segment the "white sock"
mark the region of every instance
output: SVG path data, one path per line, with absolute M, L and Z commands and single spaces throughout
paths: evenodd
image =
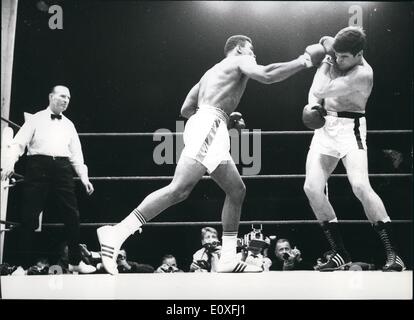
M 389 216 L 388 216 L 380 221 L 384 222 L 383 223 L 391 222 L 391 220 Z
M 237 251 L 237 232 L 223 232 L 222 241 L 221 258 L 219 259 L 225 262 L 231 261 L 236 259 Z
M 140 212 L 136 209 L 134 209 L 128 216 L 119 223 L 113 227 L 117 230 L 116 231 L 123 242 L 131 235 L 135 233 L 138 229 L 146 223 L 145 219 Z

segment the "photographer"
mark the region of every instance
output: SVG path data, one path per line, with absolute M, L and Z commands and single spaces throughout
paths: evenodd
M 168 273 L 183 272 L 183 270 L 179 269 L 177 266 L 176 258 L 172 255 L 170 254 L 166 254 L 162 259 L 162 265 L 157 268 L 155 272 L 156 273 Z
M 280 239 L 276 242 L 274 254 L 276 258 L 273 262 L 272 266 L 270 270 L 274 271 L 278 271 L 303 270 L 313 270 L 313 267 L 304 262 L 301 256 L 301 252 L 295 246 L 292 250 L 290 243 L 287 239 Z
M 216 272 L 216 266 L 218 261 L 220 257 L 220 251 L 221 249 L 220 242 L 218 239 L 218 234 L 216 229 L 210 227 L 206 227 L 201 229 L 201 243 L 203 247 L 197 251 L 193 255 L 193 260 L 190 266 L 190 272 Z
M 117 261 L 117 266 L 119 273 L 154 273 L 154 268 L 151 266 L 147 264 L 142 264 L 132 261 L 127 260 L 127 254 L 125 250 L 121 249 L 118 254 Z
M 270 244 L 270 239 L 264 236 L 262 232 L 262 228 L 256 229 L 252 226 L 253 231 L 245 235 L 243 239 L 238 239 L 238 248 L 242 250 L 237 254 L 240 260 L 253 265 L 260 267 L 265 271 L 269 271 L 272 264 L 272 262 L 265 253 Z

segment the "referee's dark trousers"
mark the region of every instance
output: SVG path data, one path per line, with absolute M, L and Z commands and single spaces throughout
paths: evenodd
M 80 232 L 79 225 L 79 214 L 75 190 L 75 184 L 73 178 L 73 169 L 68 157 L 55 157 L 39 155 L 28 156 L 26 166 L 21 215 L 21 224 L 19 240 L 20 244 L 20 264 L 26 269 L 35 263 L 37 248 L 33 251 L 34 231 L 38 228 L 39 220 L 39 214 L 44 210 L 48 196 L 53 196 L 64 223 L 65 227 L 66 237 L 68 244 L 69 263 L 73 265 L 78 265 L 81 259 L 79 243 Z

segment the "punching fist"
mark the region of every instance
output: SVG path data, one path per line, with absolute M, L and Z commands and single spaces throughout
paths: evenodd
M 309 104 L 304 107 L 303 111 L 302 118 L 304 125 L 310 129 L 318 129 L 324 126 L 325 122 L 325 118 L 324 117 L 327 113 L 325 109 L 319 104 Z
M 229 117 L 228 128 L 229 129 L 236 128 L 234 129 L 240 130 L 245 128 L 246 127 L 244 119 L 242 118 L 242 114 L 238 112 L 232 112 Z
M 335 43 L 335 38 L 334 38 L 330 36 L 325 36 L 320 39 L 319 44 L 320 44 L 324 47 L 326 54 L 330 55 L 331 57 L 335 57 L 335 53 L 333 47 L 334 41 Z
M 304 59 L 304 63 L 306 67 L 310 68 L 311 67 L 316 66 L 316 67 L 320 65 L 326 54 L 325 49 L 320 43 L 316 44 L 313 44 L 306 47 L 305 52 L 300 58 Z

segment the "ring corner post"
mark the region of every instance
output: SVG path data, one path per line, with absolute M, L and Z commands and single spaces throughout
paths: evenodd
M 1 117 L 8 119 L 9 117 L 11 92 L 13 61 L 15 37 L 18 0 L 2 0 L 2 18 L 1 39 L 2 39 L 1 52 Z M 6 220 L 7 207 L 8 189 L 9 188 L 5 187 L 7 183 L 1 182 L 1 219 Z M 3 261 L 4 243 L 5 229 L 5 225 L 0 224 L 0 265 Z M 7 123 L 2 121 L 1 125 L 2 138 L 6 137 L 5 130 L 9 129 Z M 1 150 L 3 154 L 4 145 L 2 140 Z

